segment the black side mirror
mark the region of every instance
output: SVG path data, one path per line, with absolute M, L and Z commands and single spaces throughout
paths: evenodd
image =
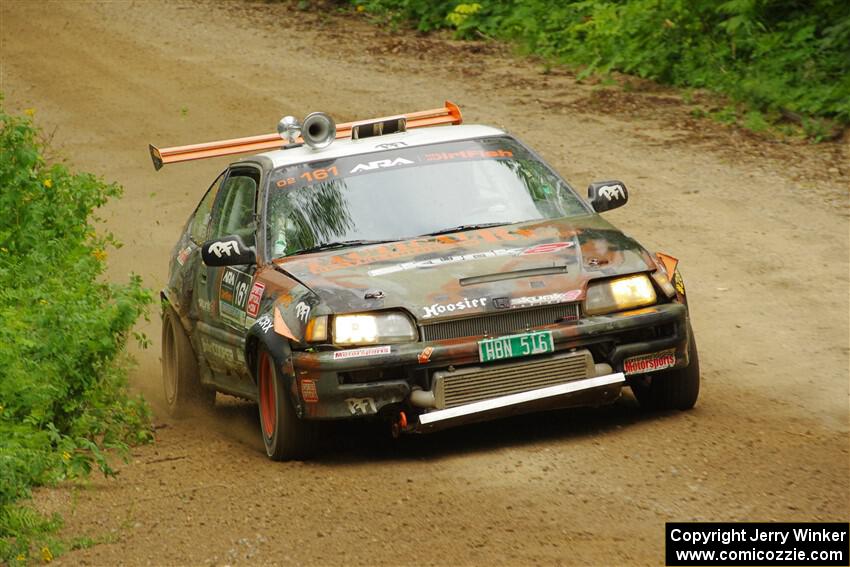
M 620 207 L 626 204 L 628 200 L 628 192 L 624 183 L 616 180 L 611 181 L 592 182 L 588 187 L 588 198 L 593 209 L 599 213 Z
M 240 236 L 236 235 L 232 235 L 205 242 L 201 248 L 202 259 L 204 264 L 211 267 L 253 264 L 256 262 L 256 254 L 253 247 L 247 247 Z

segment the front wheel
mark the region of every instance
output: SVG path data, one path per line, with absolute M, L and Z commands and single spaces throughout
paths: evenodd
M 689 336 L 688 351 L 690 363 L 687 367 L 657 372 L 650 375 L 650 380 L 648 384 L 638 382 L 632 383 L 631 388 L 641 407 L 650 410 L 687 410 L 694 406 L 698 398 L 700 387 L 700 373 L 698 353 L 692 329 L 689 326 Z
M 269 458 L 276 461 L 299 459 L 305 457 L 315 448 L 316 436 L 314 424 L 299 419 L 295 413 L 290 397 L 284 386 L 273 359 L 267 351 L 261 348 L 257 358 L 257 372 L 260 427 L 266 451 Z

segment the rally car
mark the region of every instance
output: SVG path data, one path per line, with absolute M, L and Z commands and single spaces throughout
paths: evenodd
M 386 419 L 394 433 L 420 432 L 537 409 L 613 403 L 628 385 L 642 407 L 686 410 L 696 403 L 701 378 L 683 281 L 673 256 L 649 252 L 598 214 L 627 203 L 628 190 L 621 180 L 591 183 L 584 199 L 530 148 L 499 128 L 462 124 L 460 110 L 448 101 L 443 108 L 338 125 L 327 114 L 313 113 L 302 121 L 284 117 L 275 134 L 163 149 L 149 147 L 155 167 L 187 160 L 244 153 L 258 154 L 233 163 L 214 180 L 187 223 L 173 251 L 168 282 L 162 293 L 163 317 L 162 358 L 165 398 L 175 416 L 196 404 L 213 404 L 217 391 L 258 402 L 260 429 L 268 456 L 274 460 L 302 458 L 316 446 L 316 421 L 371 418 Z

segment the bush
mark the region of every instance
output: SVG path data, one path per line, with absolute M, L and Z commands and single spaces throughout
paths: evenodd
M 350 0 L 354 4 L 396 20 L 413 20 L 422 31 L 443 27 L 453 27 L 461 37 L 489 36 L 516 41 L 528 52 L 571 65 L 582 65 L 586 73 L 616 70 L 673 85 L 713 89 L 776 119 L 792 117 L 805 125 L 809 117 L 817 120 L 807 130 L 815 136 L 824 129 L 817 121 L 833 121 L 844 126 L 850 124 L 850 4 L 845 0 L 575 0 L 560 2 L 549 0 L 480 0 L 474 3 L 451 0 Z
M 0 561 L 27 561 L 33 537 L 56 528 L 59 521 L 43 519 L 17 503 L 30 494 L 30 487 L 88 474 L 94 464 L 106 474 L 114 474 L 102 450 L 127 448 L 128 444 L 150 441 L 149 410 L 142 400 L 129 397 L 126 391 L 127 359 L 122 351 L 135 322 L 152 299 L 135 275 L 125 285 L 112 285 L 101 282 L 108 247 L 117 244 L 110 235 L 100 236 L 95 232 L 93 211 L 121 194 L 120 186 L 105 183 L 91 174 L 70 173 L 64 165 L 45 163 L 39 133 L 29 118 L 8 115 L 0 105 L 0 346 L 0 539 Z M 45 547 L 41 554 L 56 553 Z

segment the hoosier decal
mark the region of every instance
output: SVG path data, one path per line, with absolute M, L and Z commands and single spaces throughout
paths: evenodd
M 675 349 L 670 349 L 663 351 L 650 354 L 637 356 L 626 359 L 623 364 L 624 374 L 631 374 L 652 372 L 672 367 L 676 364 Z
M 486 306 L 488 298 L 472 298 L 474 299 L 463 298 L 463 300 L 452 303 L 444 304 L 435 304 L 423 307 L 424 311 L 423 318 L 428 318 L 444 314 L 448 312 L 461 311 L 467 309 L 477 308 Z

